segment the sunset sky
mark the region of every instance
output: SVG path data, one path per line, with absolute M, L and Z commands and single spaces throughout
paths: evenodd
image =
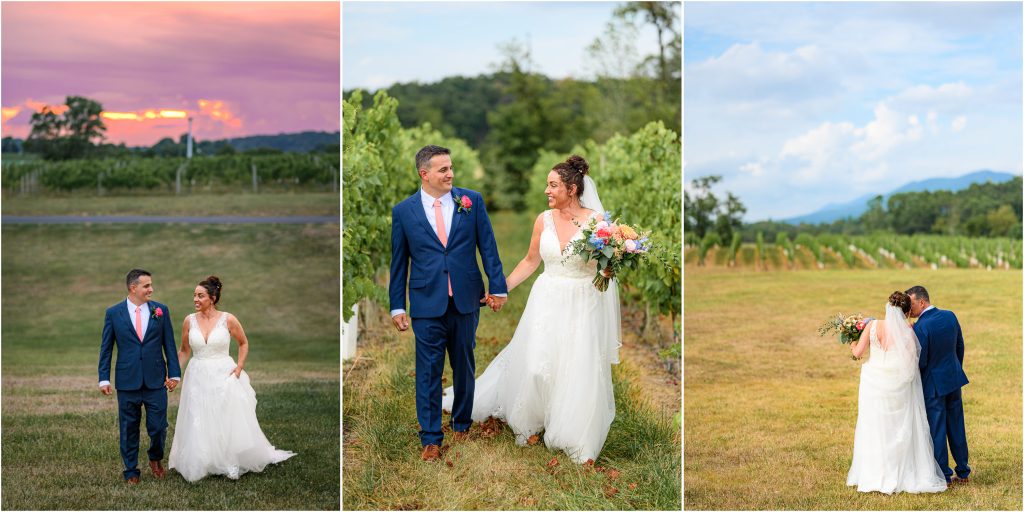
M 339 3 L 335 2 L 116 3 L 110 2 L 3 2 L 2 9 L 2 54 L 0 62 L 3 136 L 27 137 L 31 114 L 43 105 L 61 106 L 68 95 L 87 96 L 104 106 L 107 142 L 149 146 L 164 137 L 176 138 L 187 130 L 186 115 L 194 116 L 194 136 L 200 140 L 312 130 L 339 131 L 340 113 L 339 55 L 340 49 Z

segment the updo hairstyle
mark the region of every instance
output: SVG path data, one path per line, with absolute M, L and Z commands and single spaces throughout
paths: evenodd
M 211 275 L 199 283 L 199 285 L 204 287 L 216 306 L 219 301 L 221 296 L 222 284 L 219 278 Z
M 558 174 L 567 187 L 575 186 L 575 197 L 580 198 L 584 190 L 584 178 L 589 172 L 589 166 L 585 159 L 577 155 L 572 155 L 565 161 L 554 166 L 552 170 L 558 173 Z
M 901 309 L 905 315 L 909 314 L 911 307 L 911 301 L 909 295 L 899 291 L 895 291 L 889 296 L 888 303 Z

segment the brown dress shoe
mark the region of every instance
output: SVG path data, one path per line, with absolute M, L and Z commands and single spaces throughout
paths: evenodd
M 461 442 L 466 441 L 470 439 L 469 431 L 464 431 L 460 432 L 455 432 L 452 437 L 453 442 Z
M 125 480 L 126 485 L 127 484 L 132 485 L 138 484 L 140 480 L 138 476 L 134 476 Z
M 428 445 L 424 447 L 421 457 L 423 461 L 431 462 L 440 459 L 440 447 L 437 445 Z
M 165 475 L 165 471 L 162 466 L 161 461 L 157 460 L 151 460 L 150 463 L 151 470 L 154 476 L 158 479 L 162 479 Z
M 950 483 L 950 486 L 956 486 L 965 485 L 969 484 L 969 477 L 961 478 L 957 476 L 953 476 Z

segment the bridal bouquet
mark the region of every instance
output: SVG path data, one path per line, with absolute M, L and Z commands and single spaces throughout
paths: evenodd
M 839 334 L 839 343 L 846 344 L 856 342 L 871 319 L 859 314 L 850 315 L 845 317 L 840 313 L 834 317 L 825 322 L 818 330 L 819 336 L 826 336 L 830 334 Z
M 612 277 L 624 269 L 636 269 L 640 260 L 646 259 L 651 248 L 647 232 L 638 232 L 637 228 L 612 220 L 611 212 L 605 212 L 601 215 L 592 217 L 586 225 L 581 226 L 582 238 L 572 241 L 567 248 L 571 251 L 569 255 L 578 255 L 586 262 L 593 260 L 597 261 L 597 273 L 592 282 L 599 291 L 606 291 Z

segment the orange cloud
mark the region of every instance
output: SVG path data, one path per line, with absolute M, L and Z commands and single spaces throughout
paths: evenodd
M 16 106 L 14 107 L 2 107 L 2 110 L 0 110 L 2 113 L 2 123 L 6 123 L 6 122 L 19 114 L 21 110 L 21 107 Z
M 109 112 L 105 111 L 101 113 L 101 117 L 114 121 L 120 121 L 125 120 L 138 121 L 160 119 L 183 119 L 189 115 L 186 111 L 179 110 L 161 109 L 157 110 L 153 109 L 149 109 L 139 112 Z
M 45 108 L 49 108 L 55 115 L 60 115 L 69 109 L 67 106 L 62 104 L 58 105 L 47 105 L 46 103 L 33 100 L 30 98 L 25 101 L 25 105 L 36 112 L 42 112 Z
M 231 112 L 222 100 L 213 100 L 199 99 L 198 102 L 200 109 L 200 114 L 208 116 L 216 120 L 221 122 L 230 127 L 237 128 L 241 127 L 242 121 Z

